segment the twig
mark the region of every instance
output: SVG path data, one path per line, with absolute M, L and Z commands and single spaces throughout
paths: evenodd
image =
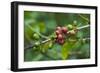
M 40 33 L 37 34 L 43 38 L 48 39 L 48 37 L 43 35 Z
M 89 25 L 84 25 L 86 26 L 78 27 L 77 30 L 80 30 L 91 26 Z M 41 42 L 40 43 L 39 45 L 43 44 L 51 40 L 50 38 L 47 39 Z M 33 47 L 37 44 L 35 44 L 25 47 L 25 49 L 28 49 Z
M 47 39 L 48 37 L 45 36 L 40 33 L 37 32 L 33 30 L 33 28 L 29 25 L 26 26 L 29 27 L 32 31 L 37 33 L 37 34 L 43 38 Z
M 30 45 L 26 47 L 24 48 L 26 49 L 32 48 L 37 44 L 32 44 L 34 45 Z M 42 41 L 39 45 L 43 44 L 51 40 L 52 39 L 49 39 Z
M 91 26 L 89 25 L 84 25 L 86 26 L 79 27 L 76 29 L 80 30 Z
M 41 42 L 41 44 L 43 44 L 51 40 L 52 39 L 48 39 L 46 40 Z

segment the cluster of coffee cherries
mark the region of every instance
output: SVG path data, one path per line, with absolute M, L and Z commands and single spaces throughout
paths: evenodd
M 76 34 L 76 30 L 74 30 L 72 25 L 68 25 L 68 27 L 62 27 L 58 26 L 56 29 L 55 34 L 56 32 L 56 42 L 62 45 L 63 43 L 64 45 L 65 40 L 64 40 L 67 35 L 75 35 Z M 69 30 L 69 28 L 70 28 L 70 29 Z
M 56 31 L 56 37 L 57 35 L 56 40 L 56 42 L 60 44 L 64 44 L 64 35 L 67 34 L 68 30 L 66 27 L 61 27 L 59 26 L 57 27 L 55 33 Z

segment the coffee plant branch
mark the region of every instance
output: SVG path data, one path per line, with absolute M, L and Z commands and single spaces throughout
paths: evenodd
M 84 25 L 86 26 L 79 27 L 76 29 L 80 30 L 91 26 L 89 25 Z
M 33 48 L 35 46 L 43 44 L 52 40 L 51 38 L 47 38 L 46 40 L 42 41 L 41 42 L 37 44 L 37 42 L 33 44 L 26 47 L 25 46 L 25 50 L 28 49 Z M 78 27 L 77 30 L 79 30 L 90 27 L 90 25 L 84 25 L 86 26 Z M 83 39 L 87 39 L 87 40 L 91 38 L 85 38 Z

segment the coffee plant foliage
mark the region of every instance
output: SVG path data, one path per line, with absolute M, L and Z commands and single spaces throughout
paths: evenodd
M 88 25 L 90 25 L 90 15 L 88 14 L 70 13 L 60 13 L 46 12 L 28 11 L 24 11 L 24 61 L 41 61 L 48 60 L 46 61 L 55 60 L 63 60 L 80 59 L 85 59 L 90 58 L 90 39 L 89 41 L 90 35 L 90 27 L 79 30 L 76 31 L 78 32 L 74 32 L 73 29 L 76 28 Z M 60 41 L 58 35 L 57 36 L 56 32 L 60 33 L 57 31 L 57 27 L 63 27 L 68 29 L 69 34 L 59 33 L 61 34 L 60 37 L 65 37 L 62 40 L 63 43 Z M 29 46 L 34 45 L 31 47 Z M 73 33 L 75 34 L 70 34 Z M 89 39 L 84 39 L 87 38 Z M 59 40 L 60 42 L 59 44 Z

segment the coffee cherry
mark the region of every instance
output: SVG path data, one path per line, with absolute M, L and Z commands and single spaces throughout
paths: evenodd
M 70 23 L 67 27 L 70 29 L 73 29 L 73 27 Z
M 77 25 L 77 21 L 75 19 L 73 22 L 74 27 L 75 26 Z
M 57 30 L 61 33 L 62 33 L 62 28 L 58 26 L 56 29 Z
M 36 41 L 35 46 L 39 46 L 40 42 L 37 42 Z
M 62 27 L 62 31 L 65 35 L 66 34 L 68 30 L 67 27 Z
M 77 33 L 73 30 L 72 30 L 68 32 L 68 34 L 75 35 Z
M 62 44 L 60 45 L 64 44 L 64 39 L 60 40 L 59 39 L 59 44 Z
M 52 48 L 53 44 L 51 41 L 48 45 L 48 48 Z
M 40 37 L 38 34 L 34 33 L 33 36 L 34 39 L 38 40 Z
M 61 27 L 59 26 L 55 29 L 57 30 L 61 30 Z
M 68 28 L 66 27 L 57 27 L 55 32 L 57 37 L 56 38 L 55 42 L 56 42 L 62 45 L 63 43 L 64 45 L 64 35 L 68 32 Z
M 58 30 L 56 30 L 56 35 L 58 35 L 62 33 Z
M 60 34 L 56 37 L 60 40 L 63 39 L 63 35 Z

